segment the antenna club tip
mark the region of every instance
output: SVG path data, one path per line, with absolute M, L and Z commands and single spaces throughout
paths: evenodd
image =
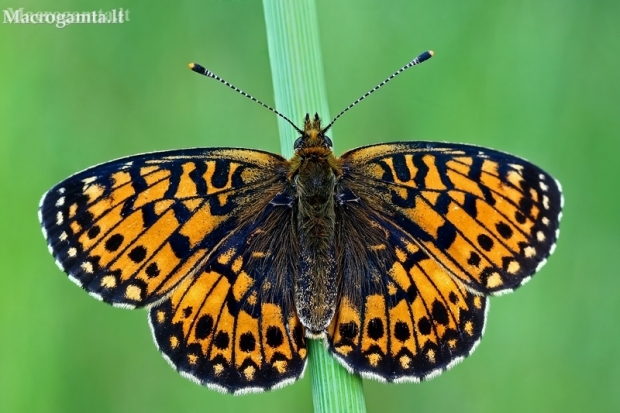
M 414 59 L 415 64 L 419 64 L 429 59 L 434 55 L 434 51 L 430 50 L 426 51 L 421 54 Z
M 191 70 L 195 72 L 200 74 L 207 75 L 207 72 L 205 68 L 200 65 L 196 63 L 190 63 L 188 66 Z

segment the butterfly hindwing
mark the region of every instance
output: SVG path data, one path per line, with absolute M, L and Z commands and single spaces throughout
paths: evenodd
M 337 231 L 337 239 L 346 238 L 364 240 L 364 243 L 350 244 L 348 254 L 343 255 L 340 268 L 341 280 L 341 295 L 336 313 L 328 330 L 327 343 L 329 350 L 350 371 L 382 381 L 416 381 L 434 376 L 469 355 L 474 349 L 483 333 L 488 298 L 470 293 L 462 283 L 454 279 L 405 232 L 392 222 L 377 215 L 363 199 L 341 205 L 341 225 Z M 352 265 L 354 255 L 360 264 Z
M 280 246 L 292 243 L 291 210 L 289 206 L 269 205 L 263 213 L 241 228 L 217 248 L 195 277 L 188 277 L 167 299 L 150 310 L 150 322 L 156 342 L 166 358 L 182 374 L 196 382 L 223 392 L 239 394 L 262 391 L 283 386 L 298 379 L 303 373 L 306 361 L 305 330 L 296 314 L 293 302 L 292 263 L 290 255 L 281 253 Z
M 74 175 L 48 191 L 41 200 L 39 215 L 49 248 L 59 266 L 72 280 L 97 298 L 118 306 L 133 308 L 152 304 L 164 298 L 188 275 L 196 272 L 209 253 L 238 223 L 241 216 L 247 216 L 260 206 L 252 198 L 253 194 L 280 190 L 282 184 L 281 169 L 283 157 L 255 150 L 218 148 L 214 149 L 193 149 L 137 155 L 96 166 Z
M 422 142 L 404 142 L 369 146 L 347 152 L 341 158 L 345 172 L 343 184 L 383 216 L 389 217 L 416 240 L 419 246 L 457 279 L 476 292 L 495 294 L 510 291 L 527 281 L 540 267 L 555 248 L 561 214 L 562 196 L 559 183 L 549 175 L 529 162 L 505 153 L 469 145 Z

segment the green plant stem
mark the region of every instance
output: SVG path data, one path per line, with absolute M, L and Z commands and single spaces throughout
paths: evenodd
M 316 112 L 327 121 L 329 115 L 320 48 L 315 0 L 263 0 L 269 51 L 276 106 L 278 110 L 298 125 L 302 126 L 303 117 L 307 112 L 312 115 Z M 361 378 L 346 371 L 328 352 L 322 342 L 308 339 L 308 352 L 314 408 L 316 413 L 339 412 L 350 412 L 354 413 L 366 411 Z M 278 118 L 282 152 L 284 156 L 290 157 L 293 153 L 293 143 L 299 135 L 285 120 Z
M 329 116 L 327 97 L 321 58 L 316 11 L 314 0 L 289 1 L 285 0 L 263 0 L 269 52 L 276 106 L 278 110 L 299 126 L 303 126 L 303 117 L 308 111 L 312 116 L 316 112 L 325 117 Z M 285 120 L 278 118 L 282 151 L 284 156 L 289 157 L 293 155 L 293 143 L 299 134 Z

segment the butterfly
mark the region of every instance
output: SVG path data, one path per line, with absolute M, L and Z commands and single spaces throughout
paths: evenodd
M 82 171 L 57 184 L 42 197 L 38 214 L 50 253 L 70 279 L 97 299 L 121 308 L 147 308 L 155 342 L 166 360 L 186 378 L 224 393 L 244 394 L 282 387 L 302 377 L 307 361 L 307 338 L 321 338 L 332 355 L 350 372 L 382 381 L 401 382 L 428 380 L 451 367 L 472 353 L 483 335 L 489 296 L 510 292 L 524 284 L 545 262 L 556 246 L 563 200 L 559 182 L 535 165 L 513 155 L 472 145 L 416 141 L 378 144 L 357 148 L 335 157 L 327 130 L 319 116 L 306 115 L 291 159 L 259 150 L 234 148 L 202 148 L 148 153 L 115 160 Z M 196 64 L 193 70 L 232 85 Z M 414 66 L 432 56 L 428 51 L 409 63 Z

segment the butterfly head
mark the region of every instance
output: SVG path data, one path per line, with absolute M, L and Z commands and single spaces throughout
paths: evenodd
M 327 136 L 325 134 L 326 129 L 321 129 L 321 121 L 317 112 L 312 119 L 309 114 L 306 114 L 304 121 L 304 126 L 302 134 L 294 143 L 294 149 L 297 151 L 310 148 L 324 148 L 330 151 L 332 150 L 333 146 L 332 140 Z

